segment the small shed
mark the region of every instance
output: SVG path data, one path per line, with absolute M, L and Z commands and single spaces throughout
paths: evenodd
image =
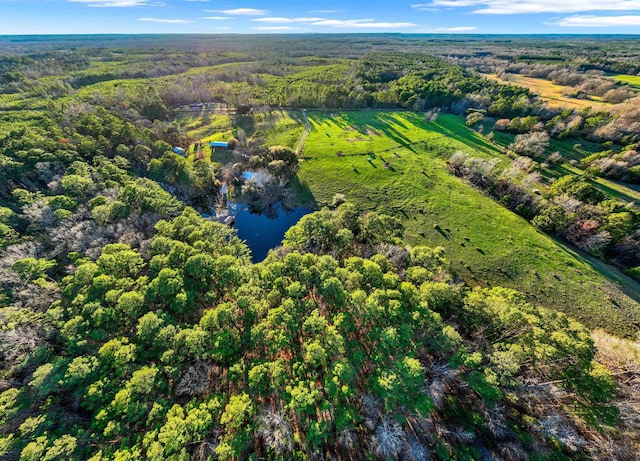
M 185 154 L 185 150 L 182 148 L 176 146 L 176 147 L 173 148 L 173 152 L 180 155 L 184 155 Z
M 228 143 L 226 142 L 216 141 L 212 141 L 208 144 L 213 148 L 218 147 L 226 148 L 224 149 L 228 148 Z
M 255 175 L 255 173 L 254 172 L 246 171 L 242 173 L 241 178 L 244 180 L 252 180 Z

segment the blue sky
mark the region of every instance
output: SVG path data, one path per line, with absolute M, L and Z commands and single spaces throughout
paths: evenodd
M 0 35 L 15 34 L 134 33 L 334 33 L 359 32 L 448 33 L 606 33 L 640 34 L 640 0 L 361 0 L 318 0 L 314 2 L 283 0 L 262 1 L 208 0 L 0 0 Z

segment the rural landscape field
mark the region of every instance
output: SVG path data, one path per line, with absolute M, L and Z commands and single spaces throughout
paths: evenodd
M 340 34 L 272 35 L 120 35 L 0 36 L 0 459 L 5 460 L 640 460 L 640 40 L 634 36 Z M 235 15 L 256 15 L 258 23 L 307 24 L 315 18 L 261 18 L 267 13 L 240 8 Z M 278 32 L 294 26 L 263 26 Z

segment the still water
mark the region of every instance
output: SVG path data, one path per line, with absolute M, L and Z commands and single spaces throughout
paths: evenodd
M 233 227 L 237 229 L 237 233 L 238 237 L 246 241 L 252 252 L 252 262 L 258 262 L 264 260 L 269 250 L 280 245 L 285 233 L 289 228 L 297 223 L 301 217 L 312 212 L 313 210 L 306 208 L 285 209 L 281 203 L 270 207 L 264 212 L 258 214 L 252 213 L 246 208 L 239 212 L 236 216 L 235 222 Z

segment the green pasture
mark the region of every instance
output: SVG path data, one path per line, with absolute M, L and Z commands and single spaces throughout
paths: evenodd
M 492 199 L 454 176 L 447 170 L 446 158 L 458 149 L 473 155 L 506 157 L 480 135 L 467 128 L 462 117 L 442 115 L 433 123 L 426 123 L 419 114 L 405 112 L 361 111 L 335 114 L 308 112 L 311 128 L 302 153 L 303 158 L 291 201 L 317 207 L 330 203 L 335 193 L 341 193 L 363 210 L 373 210 L 394 215 L 405 223 L 407 244 L 445 247 L 458 276 L 474 285 L 498 285 L 516 288 L 526 293 L 532 302 L 561 309 L 592 327 L 601 327 L 613 332 L 629 334 L 636 330 L 640 317 L 640 306 L 617 289 L 598 272 L 588 260 L 534 229 L 527 221 L 499 205 Z
M 640 75 L 638 76 L 622 74 L 618 74 L 618 75 L 611 76 L 614 80 L 626 83 L 630 86 L 635 89 L 640 90 Z

